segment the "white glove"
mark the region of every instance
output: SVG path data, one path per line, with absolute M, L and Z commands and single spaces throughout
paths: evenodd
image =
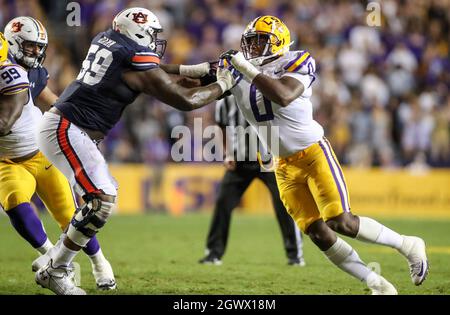
M 257 76 L 260 72 L 256 67 L 247 60 L 245 58 L 242 52 L 237 52 L 237 53 L 229 55 L 231 64 L 241 73 L 245 76 L 251 81 Z
M 209 73 L 210 69 L 210 63 L 208 62 L 198 64 L 194 65 L 180 65 L 179 68 L 180 75 L 192 78 L 199 78 Z
M 224 93 L 230 89 L 235 85 L 235 80 L 233 76 L 229 70 L 227 69 L 222 68 L 218 67 L 216 72 L 217 82 L 221 88 L 222 89 L 222 93 Z

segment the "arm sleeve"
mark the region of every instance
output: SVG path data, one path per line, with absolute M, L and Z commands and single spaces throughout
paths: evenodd
M 0 68 L 0 95 L 11 95 L 19 93 L 29 88 L 29 82 L 27 72 L 21 67 L 17 65 L 8 65 Z
M 140 52 L 135 52 L 130 55 L 130 67 L 132 70 L 143 71 L 159 67 L 160 61 L 160 60 L 159 56 L 155 53 L 148 51 L 144 51 Z

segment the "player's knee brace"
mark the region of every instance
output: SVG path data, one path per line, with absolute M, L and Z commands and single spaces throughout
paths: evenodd
M 84 205 L 76 210 L 69 227 L 67 234 L 74 243 L 82 247 L 86 246 L 90 239 L 97 233 L 99 229 L 103 227 L 111 213 L 114 205 L 114 203 L 108 202 L 100 199 L 98 195 L 92 194 L 88 194 L 82 197 L 85 201 Z

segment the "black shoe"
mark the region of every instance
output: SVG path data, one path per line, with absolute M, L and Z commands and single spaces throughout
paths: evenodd
M 218 258 L 214 256 L 210 255 L 208 255 L 206 256 L 200 260 L 199 261 L 200 264 L 205 264 L 218 265 L 222 265 L 222 261 Z
M 305 261 L 303 257 L 299 257 L 301 258 L 290 258 L 288 261 L 288 265 L 291 266 L 295 266 L 304 267 L 306 265 Z

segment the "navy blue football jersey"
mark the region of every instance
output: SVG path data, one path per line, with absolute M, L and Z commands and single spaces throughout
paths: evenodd
M 139 93 L 129 88 L 122 78 L 124 72 L 130 70 L 148 70 L 159 66 L 159 56 L 147 47 L 141 46 L 124 35 L 109 29 L 108 31 L 100 33 L 93 39 L 86 58 L 83 62 L 81 71 L 76 79 L 64 91 L 55 105 L 68 120 L 79 127 L 102 132 L 106 134 L 117 122 L 126 106 L 133 102 Z
M 47 85 L 48 80 L 49 76 L 48 72 L 45 67 L 39 67 L 37 68 L 33 68 L 28 70 L 28 76 L 30 83 L 30 88 L 33 101 L 37 100 L 36 99 L 44 89 Z
M 32 68 L 28 70 L 28 77 L 30 84 L 30 89 L 33 100 L 36 104 L 36 99 L 47 85 L 49 77 L 48 71 L 47 71 L 45 67 L 38 66 L 40 67 L 36 68 Z M 8 54 L 8 58 L 12 63 L 17 64 L 18 64 L 14 58 L 11 54 Z

